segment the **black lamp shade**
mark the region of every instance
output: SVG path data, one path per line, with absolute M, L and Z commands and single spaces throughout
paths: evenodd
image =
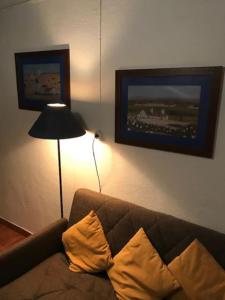
M 85 131 L 76 119 L 72 112 L 64 105 L 48 105 L 45 109 L 40 115 L 39 117 L 28 132 L 30 136 L 43 139 L 62 139 L 73 138 L 81 136 L 85 134 Z

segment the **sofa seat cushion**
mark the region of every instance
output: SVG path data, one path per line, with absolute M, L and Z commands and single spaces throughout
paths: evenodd
M 6 285 L 0 289 L 0 299 L 9 300 L 22 300 L 27 299 L 56 300 L 92 300 L 96 299 L 101 300 L 105 299 L 110 300 L 117 300 L 113 289 L 109 280 L 105 274 L 99 274 L 77 273 L 71 272 L 68 268 L 68 263 L 64 253 L 56 253 L 37 266 L 14 281 Z

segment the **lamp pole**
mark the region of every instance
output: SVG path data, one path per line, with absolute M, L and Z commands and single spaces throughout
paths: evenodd
M 63 139 L 79 137 L 85 134 L 86 132 L 76 119 L 72 113 L 69 108 L 67 108 L 65 104 L 61 103 L 49 103 L 39 116 L 29 131 L 29 135 L 36 138 L 48 139 L 57 140 L 58 160 L 59 185 L 60 197 L 60 204 L 61 218 L 64 218 L 63 205 L 62 177 L 61 166 L 61 158 L 60 143 L 60 139 Z
M 59 180 L 60 196 L 60 203 L 61 213 L 61 217 L 62 219 L 64 214 L 63 211 L 63 199 L 62 186 L 62 182 L 61 167 L 61 161 L 60 146 L 60 141 L 61 140 L 57 139 L 58 156 L 58 164 L 59 176 Z

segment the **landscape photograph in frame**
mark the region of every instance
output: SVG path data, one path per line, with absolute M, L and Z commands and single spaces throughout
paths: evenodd
M 69 49 L 59 49 L 61 50 L 56 50 L 15 53 L 16 73 L 18 97 L 18 105 L 20 109 L 34 110 L 41 111 L 45 108 L 48 103 L 53 103 L 57 102 L 65 104 L 70 108 L 70 76 L 69 53 Z
M 116 104 L 115 141 L 119 143 L 181 153 L 207 157 L 211 158 L 213 155 L 214 141 L 218 111 L 223 78 L 223 67 L 198 67 L 194 68 L 147 69 L 139 70 L 116 70 Z

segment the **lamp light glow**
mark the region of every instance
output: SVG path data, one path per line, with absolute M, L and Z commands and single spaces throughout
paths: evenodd
M 60 107 L 58 108 L 66 107 L 66 105 L 62 103 L 50 103 L 46 105 L 49 107 Z

